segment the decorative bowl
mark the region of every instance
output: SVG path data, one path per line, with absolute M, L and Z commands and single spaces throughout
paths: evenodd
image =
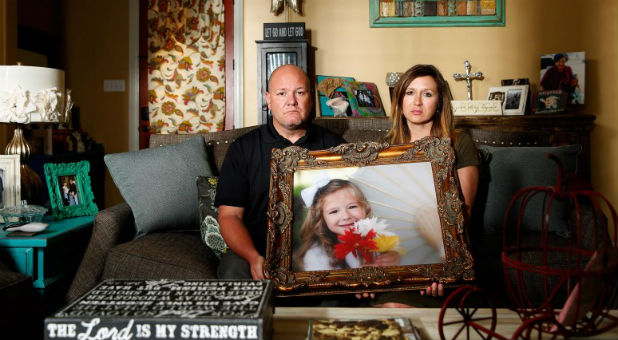
M 49 210 L 46 208 L 41 206 L 35 205 L 20 205 L 18 206 L 13 206 L 7 207 L 0 209 L 0 217 L 1 215 L 4 223 L 23 223 L 38 222 L 42 221 L 44 214 Z

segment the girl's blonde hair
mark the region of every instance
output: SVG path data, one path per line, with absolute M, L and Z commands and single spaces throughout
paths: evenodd
M 433 124 L 431 130 L 431 136 L 438 137 L 449 137 L 454 141 L 455 136 L 453 124 L 453 115 L 451 103 L 452 97 L 449 86 L 439 71 L 435 66 L 418 64 L 412 67 L 405 72 L 395 86 L 393 92 L 393 101 L 391 107 L 391 118 L 393 121 L 393 126 L 386 136 L 385 139 L 392 144 L 402 144 L 410 142 L 411 136 L 403 110 L 402 106 L 406 90 L 411 82 L 418 77 L 429 76 L 433 78 L 436 82 L 439 95 L 439 102 L 436 112 L 433 117 Z
M 294 255 L 294 264 L 296 269 L 302 271 L 304 267 L 304 257 L 308 250 L 316 243 L 323 248 L 331 260 L 330 263 L 332 267 L 339 265 L 345 269 L 347 266 L 344 260 L 335 258 L 333 251 L 334 245 L 338 243 L 337 235 L 328 229 L 328 227 L 323 217 L 323 212 L 324 198 L 337 191 L 343 189 L 351 189 L 359 204 L 366 214 L 366 218 L 371 216 L 371 207 L 362 191 L 354 184 L 348 180 L 340 179 L 334 179 L 329 181 L 326 185 L 317 190 L 305 219 L 302 225 L 300 233 L 300 246 L 298 250 Z

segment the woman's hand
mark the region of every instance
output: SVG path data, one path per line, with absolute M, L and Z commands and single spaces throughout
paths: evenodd
M 430 286 L 429 286 L 425 289 L 420 291 L 420 295 L 437 296 L 443 296 L 444 294 L 444 288 L 442 283 L 439 283 L 435 282 Z
M 369 293 L 365 292 L 363 293 L 359 293 L 355 294 L 355 297 L 360 300 L 361 299 L 366 299 L 368 298 L 373 299 L 375 298 L 375 294 L 373 293 Z

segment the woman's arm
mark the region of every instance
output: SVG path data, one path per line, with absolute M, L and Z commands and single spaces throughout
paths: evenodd
M 479 171 L 477 166 L 467 166 L 457 170 L 457 174 L 459 179 L 461 191 L 463 195 L 464 201 L 464 208 L 463 206 L 465 220 L 467 221 L 471 218 L 472 209 L 476 196 L 478 187 L 479 175 Z

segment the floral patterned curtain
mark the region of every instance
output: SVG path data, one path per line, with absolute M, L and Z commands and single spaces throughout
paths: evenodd
M 225 109 L 225 74 L 224 11 L 223 0 L 150 0 L 148 6 L 148 79 L 149 87 L 148 94 L 151 130 L 154 133 L 193 133 L 223 130 Z

